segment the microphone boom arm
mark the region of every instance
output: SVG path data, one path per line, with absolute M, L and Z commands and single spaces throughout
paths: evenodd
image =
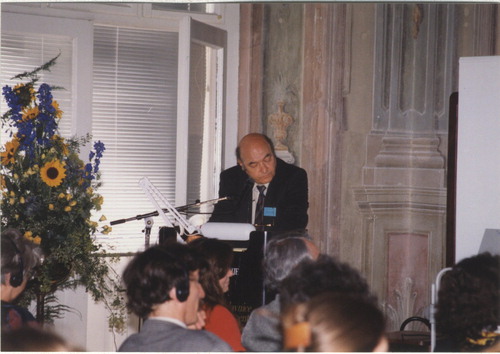
M 180 229 L 179 234 L 183 235 L 185 230 L 189 234 L 200 234 L 199 230 L 195 227 L 179 213 L 161 193 L 149 180 L 146 176 L 139 181 L 139 184 L 151 202 L 155 207 L 158 213 L 169 227 L 174 227 L 174 226 L 171 220 L 166 214 L 160 203 L 161 201 L 166 207 L 167 211 L 171 217 L 172 217 L 179 223 Z

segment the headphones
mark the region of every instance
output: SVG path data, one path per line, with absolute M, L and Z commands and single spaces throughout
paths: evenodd
M 24 271 L 24 267 L 22 255 L 19 249 L 12 238 L 8 237 L 7 237 L 10 241 L 11 242 L 16 253 L 16 255 L 19 255 L 19 267 L 18 271 L 14 272 L 11 272 L 10 279 L 10 285 L 13 287 L 18 287 L 22 284 L 24 276 L 23 275 Z
M 188 275 L 185 267 L 183 267 L 184 276 L 182 279 L 178 280 L 175 286 L 176 290 L 176 296 L 179 301 L 182 302 L 186 301 L 189 296 L 190 284 L 189 277 Z

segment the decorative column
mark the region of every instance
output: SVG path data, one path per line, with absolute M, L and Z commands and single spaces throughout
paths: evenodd
M 363 218 L 363 268 L 385 308 L 389 321 L 389 330 L 397 330 L 405 319 L 412 316 L 429 317 L 430 290 L 436 274 L 444 266 L 446 233 L 446 178 L 445 163 L 446 149 L 442 143 L 448 128 L 448 102 L 454 86 L 453 72 L 456 61 L 454 47 L 454 7 L 449 5 L 422 4 L 379 4 L 377 8 L 373 120 L 371 133 L 367 137 L 367 157 L 363 172 L 363 185 L 354 190 L 355 199 Z

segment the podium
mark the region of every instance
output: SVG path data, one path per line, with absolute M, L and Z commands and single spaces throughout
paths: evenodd
M 269 302 L 274 298 L 274 294 L 269 293 L 264 286 L 264 277 L 262 265 L 266 244 L 273 237 L 269 232 L 259 231 L 250 232 L 249 241 L 230 242 L 233 249 L 233 269 L 234 275 L 230 280 L 230 286 L 227 295 L 232 311 L 238 318 L 242 326 L 245 325 L 251 312 L 255 309 Z

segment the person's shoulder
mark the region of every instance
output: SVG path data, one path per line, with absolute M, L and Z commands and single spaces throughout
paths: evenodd
M 276 158 L 277 162 L 277 168 L 279 168 L 296 171 L 305 171 L 304 169 L 298 166 L 288 163 L 283 160 L 279 158 Z
M 214 351 L 231 352 L 232 348 L 225 342 L 216 335 L 208 331 L 204 330 L 191 330 L 189 331 L 194 332 L 190 334 L 190 339 L 194 345 L 199 346 L 198 351 L 210 351 L 210 352 Z M 193 347 L 190 349 L 194 351 Z
M 217 315 L 222 315 L 231 314 L 231 312 L 224 306 L 218 304 L 216 305 L 215 305 L 211 311 L 212 314 Z
M 150 323 L 150 327 L 148 332 L 147 328 L 141 332 L 134 334 L 127 338 L 123 344 L 119 347 L 119 352 L 158 351 L 207 352 L 228 352 L 232 351 L 231 347 L 217 336 L 209 332 L 202 330 L 194 330 L 166 323 Z M 163 330 L 161 333 L 157 331 L 163 326 Z
M 276 174 L 281 177 L 278 178 L 284 178 L 282 177 L 289 178 L 291 177 L 296 178 L 300 178 L 302 179 L 307 178 L 307 172 L 302 168 L 292 164 L 290 164 L 278 158 L 277 157 L 277 161 Z
M 210 312 L 210 322 L 214 323 L 223 322 L 221 321 L 226 322 L 230 321 L 236 324 L 237 322 L 236 318 L 230 310 L 224 306 L 220 305 L 215 305 L 213 309 Z

